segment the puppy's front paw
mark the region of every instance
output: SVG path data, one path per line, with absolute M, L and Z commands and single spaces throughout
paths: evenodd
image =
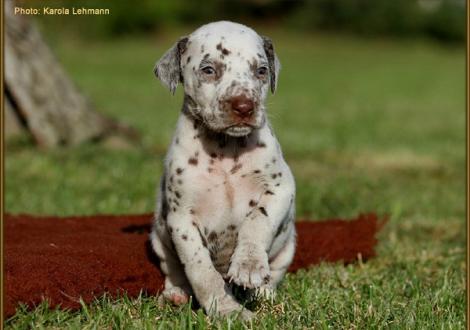
M 260 287 L 261 285 L 269 283 L 270 279 L 270 271 L 266 252 L 253 244 L 247 244 L 237 247 L 231 259 L 231 265 L 227 274 L 230 280 L 236 284 L 243 287 L 252 289 Z

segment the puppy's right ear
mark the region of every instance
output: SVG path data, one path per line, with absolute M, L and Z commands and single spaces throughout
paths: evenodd
M 183 37 L 170 48 L 160 59 L 156 64 L 154 68 L 154 72 L 155 74 L 167 88 L 169 88 L 172 94 L 174 94 L 176 90 L 177 86 L 179 82 L 183 82 L 180 63 L 181 55 L 186 51 L 188 39 L 187 37 Z

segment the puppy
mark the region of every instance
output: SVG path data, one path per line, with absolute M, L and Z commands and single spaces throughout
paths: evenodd
M 205 25 L 175 43 L 157 63 L 153 72 L 173 94 L 179 82 L 184 86 L 184 101 L 176 130 L 164 163 L 164 173 L 160 183 L 154 225 L 151 235 L 152 245 L 161 262 L 161 268 L 166 277 L 163 297 L 176 304 L 186 303 L 192 294 L 208 313 L 224 315 L 239 311 L 243 318 L 250 318 L 251 312 L 244 309 L 232 293 L 232 284 L 270 296 L 281 280 L 294 256 L 296 236 L 294 223 L 295 215 L 295 184 L 293 176 L 283 157 L 280 147 L 268 122 L 264 103 L 269 89 L 275 93 L 280 67 L 271 39 L 259 35 L 249 27 L 231 22 L 223 21 Z

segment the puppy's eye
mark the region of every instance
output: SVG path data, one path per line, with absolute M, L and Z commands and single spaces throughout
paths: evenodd
M 257 69 L 257 75 L 259 76 L 263 76 L 267 74 L 268 70 L 268 68 L 264 66 Z
M 206 66 L 202 68 L 201 71 L 206 74 L 209 75 L 215 74 L 215 69 L 213 67 L 209 66 Z

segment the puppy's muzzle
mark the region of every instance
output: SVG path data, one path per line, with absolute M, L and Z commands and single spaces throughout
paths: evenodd
M 235 96 L 226 101 L 230 104 L 230 106 L 232 113 L 237 120 L 243 121 L 250 120 L 253 116 L 254 112 L 255 104 L 252 99 L 243 94 Z

